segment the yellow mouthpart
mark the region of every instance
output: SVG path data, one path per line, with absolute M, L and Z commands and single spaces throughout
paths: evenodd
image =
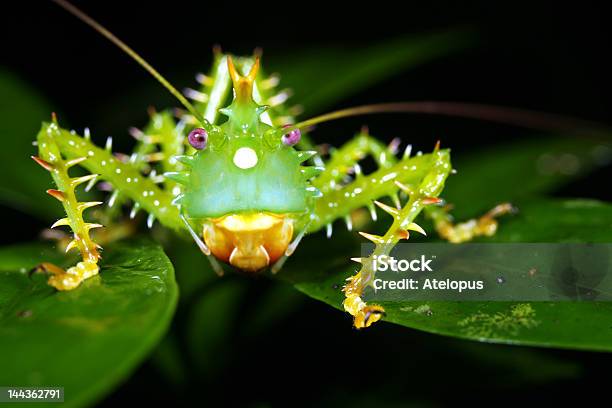
M 272 264 L 282 256 L 290 243 L 293 235 L 293 219 L 285 214 L 278 214 L 259 212 L 257 213 L 231 214 L 212 220 L 204 225 L 203 234 L 203 239 L 215 257 L 239 269 L 250 272 L 255 272 Z

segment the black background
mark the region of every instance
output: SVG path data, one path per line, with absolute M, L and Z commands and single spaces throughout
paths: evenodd
M 75 2 L 131 45 L 179 87 L 193 85 L 193 73 L 208 69 L 213 43 L 235 53 L 250 53 L 255 46 L 263 47 L 265 55 L 280 55 L 306 47 L 325 47 L 331 44 L 356 48 L 407 33 L 421 33 L 456 27 L 474 28 L 480 39 L 479 45 L 468 51 L 420 67 L 360 93 L 337 107 L 363 103 L 406 100 L 449 100 L 491 103 L 541 110 L 612 123 L 611 63 L 609 57 L 612 28 L 604 6 L 583 2 L 564 5 L 557 2 L 435 1 L 324 3 L 289 1 L 281 3 L 257 1 L 246 2 L 176 1 L 169 2 L 85 1 Z M 504 370 L 475 356 L 493 348 L 512 360 L 512 348 L 469 344 L 387 325 L 360 334 L 351 329 L 346 317 L 317 302 L 310 302 L 296 316 L 277 328 L 264 339 L 234 339 L 235 354 L 222 377 L 208 381 L 193 377 L 183 387 L 169 388 L 147 363 L 107 404 L 138 398 L 172 402 L 197 401 L 201 392 L 219 402 L 256 404 L 265 402 L 310 404 L 323 399 L 330 403 L 350 400 L 377 405 L 401 401 L 432 406 L 481 400 L 487 403 L 518 404 L 566 401 L 570 393 L 586 401 L 606 391 L 612 359 L 606 354 L 548 350 L 541 353 L 579 364 L 583 373 L 576 379 L 545 384 L 520 382 L 521 373 Z M 143 125 L 148 105 L 163 107 L 177 103 L 131 60 L 94 32 L 48 1 L 5 2 L 0 12 L 1 62 L 44 93 L 64 119 L 77 129 L 88 125 L 102 134 L 118 134 L 131 125 Z M 460 153 L 473 147 L 523 137 L 525 132 L 512 127 L 453 119 L 409 117 L 367 118 L 373 133 L 388 141 L 400 131 L 412 135 L 424 150 L 440 137 Z M 592 197 L 610 198 L 606 174 L 599 174 L 561 193 Z M 333 134 L 334 141 L 344 141 L 367 120 L 362 118 L 322 126 L 319 142 Z M 6 242 L 33 237 L 39 225 L 30 221 L 31 226 L 2 239 Z M 452 351 L 458 348 L 474 348 L 472 357 Z M 358 356 L 347 362 L 347 353 Z

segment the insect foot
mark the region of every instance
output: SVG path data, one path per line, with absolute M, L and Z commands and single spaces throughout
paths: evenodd
M 343 289 L 346 297 L 343 303 L 343 306 L 346 311 L 354 317 L 354 327 L 358 329 L 366 328 L 378 321 L 384 316 L 385 312 L 383 307 L 378 305 L 369 305 L 361 299 L 361 294 L 363 290 L 361 279 L 361 273 L 347 279 L 348 283 Z
M 90 237 L 90 230 L 103 226 L 98 224 L 84 222 L 83 215 L 84 210 L 101 204 L 101 202 L 78 202 L 75 192 L 77 186 L 95 179 L 97 175 L 88 175 L 71 179 L 68 173 L 69 168 L 85 161 L 87 157 L 78 157 L 66 160 L 61 155 L 56 138 L 62 136 L 54 114 L 51 124 L 44 124 L 38 135 L 39 156 L 33 156 L 32 159 L 51 174 L 58 189 L 47 189 L 47 193 L 62 203 L 67 216 L 55 222 L 51 228 L 62 226 L 69 226 L 73 233 L 73 240 L 66 246 L 66 251 L 76 248 L 81 253 L 82 261 L 65 271 L 61 268 L 49 263 L 43 263 L 34 269 L 49 273 L 48 284 L 59 290 L 72 290 L 79 286 L 82 282 L 98 273 L 99 247 Z
M 456 224 L 452 223 L 452 218 L 445 208 L 437 207 L 430 207 L 426 210 L 427 216 L 433 220 L 436 230 L 440 237 L 452 243 L 461 243 L 469 241 L 480 236 L 492 236 L 496 233 L 498 226 L 497 218 L 504 215 L 516 213 L 517 209 L 509 203 L 503 203 L 496 206 L 478 219 L 473 219 Z
M 61 291 L 66 291 L 75 289 L 85 280 L 98 274 L 99 268 L 96 261 L 81 261 L 76 265 L 65 270 L 51 263 L 43 263 L 36 267 L 34 271 L 48 273 L 51 275 L 48 280 L 48 284 Z

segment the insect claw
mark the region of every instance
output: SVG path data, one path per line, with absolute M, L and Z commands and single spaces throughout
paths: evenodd
M 437 153 L 440 149 L 440 144 L 441 144 L 440 140 L 437 140 L 436 144 L 435 144 L 433 153 Z
M 421 233 L 421 234 L 426 236 L 427 235 L 425 230 L 420 226 L 417 224 L 412 222 L 406 226 L 406 230 L 409 230 Z
M 357 263 L 362 264 L 364 263 L 364 258 L 358 257 L 354 257 L 350 258 L 350 260 Z M 346 279 L 349 280 L 351 279 Z
M 55 124 L 59 123 L 58 122 L 58 120 L 56 112 L 52 112 L 51 115 L 51 121 Z
M 384 241 L 383 237 L 376 235 L 363 232 L 360 231 L 359 234 L 363 236 L 365 238 L 371 241 L 376 244 L 380 244 L 384 243 Z
M 44 160 L 37 156 L 31 156 L 32 159 L 47 171 L 52 171 L 54 168 L 54 166 L 50 163 Z
M 326 236 L 328 239 L 331 238 L 333 232 L 333 228 L 331 223 L 328 223 L 326 227 Z
M 85 126 L 83 134 L 84 139 L 89 140 L 90 140 L 91 136 L 90 130 L 87 126 L 86 128 Z
M 51 228 L 55 228 L 59 226 L 70 226 L 68 218 L 62 218 L 58 220 L 51 226 Z
M 399 210 L 395 208 L 389 206 L 383 203 L 376 200 L 375 199 L 374 204 L 377 206 L 392 216 L 392 217 L 397 218 L 399 215 Z
M 50 189 L 46 190 L 47 193 L 58 200 L 58 201 L 63 202 L 65 199 L 65 194 L 61 191 L 54 189 Z

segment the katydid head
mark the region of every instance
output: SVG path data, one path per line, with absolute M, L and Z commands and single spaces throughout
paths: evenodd
M 255 59 L 248 72 L 242 75 L 236 70 L 232 58 L 227 57 L 228 71 L 232 79 L 234 98 L 230 105 L 220 110 L 228 119 L 222 124 L 192 130 L 188 136 L 188 143 L 196 149 L 192 156 L 183 156 L 178 159 L 187 166 L 186 171 L 166 176 L 183 184 L 183 192 L 176 200 L 187 218 L 200 221 L 204 225 L 203 238 L 206 245 L 217 258 L 246 271 L 256 271 L 273 263 L 281 257 L 287 249 L 292 238 L 296 219 L 306 213 L 312 205 L 311 199 L 319 192 L 309 185 L 308 179 L 315 175 L 312 167 L 304 167 L 300 164 L 313 155 L 309 152 L 299 152 L 293 147 L 299 140 L 299 131 L 288 132 L 265 123 L 260 116 L 267 110 L 253 99 L 254 86 L 259 66 L 259 58 Z
M 276 214 L 302 213 L 307 210 L 310 198 L 316 194 L 309 186 L 308 180 L 313 174 L 300 164 L 312 155 L 293 148 L 300 136 L 299 131 L 291 131 L 284 134 L 283 128 L 276 128 L 263 122 L 260 117 L 267 108 L 256 103 L 253 97 L 253 89 L 259 67 L 259 58 L 255 59 L 246 74 L 240 75 L 231 58 L 227 57 L 228 71 L 232 80 L 234 95 L 232 103 L 219 111 L 229 119 L 222 124 L 192 130 L 188 136 L 188 143 L 197 150 L 188 159 L 182 158 L 183 163 L 188 163 L 186 171 L 176 178 L 183 180 L 184 193 L 178 200 L 186 215 L 192 218 L 208 218 L 248 212 L 266 212 Z

